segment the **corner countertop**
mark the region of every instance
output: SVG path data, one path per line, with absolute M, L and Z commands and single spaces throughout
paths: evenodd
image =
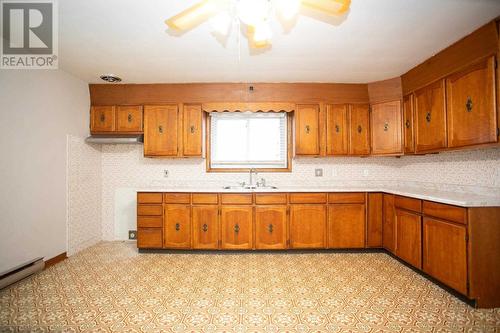
M 465 207 L 500 207 L 500 193 L 493 193 L 492 196 L 480 194 L 431 189 L 426 189 L 408 186 L 337 186 L 339 185 L 331 186 L 326 185 L 312 186 L 280 186 L 276 189 L 251 189 L 247 190 L 237 189 L 225 189 L 221 186 L 207 186 L 202 184 L 198 186 L 154 186 L 136 189 L 137 192 L 181 192 L 204 193 L 270 193 L 293 192 L 381 192 L 404 196 L 447 204 Z

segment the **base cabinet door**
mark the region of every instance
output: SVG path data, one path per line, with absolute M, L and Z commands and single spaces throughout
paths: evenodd
M 415 214 L 402 210 L 396 209 L 396 241 L 395 252 L 398 257 L 415 267 L 421 269 L 422 267 L 422 237 L 421 232 L 422 224 L 420 215 Z
M 311 204 L 312 205 L 290 205 L 290 248 L 326 248 L 326 237 L 327 211 L 327 206 Z
M 395 196 L 391 194 L 383 194 L 383 235 L 382 239 L 384 248 L 393 253 L 395 252 L 395 209 L 394 204 Z
M 191 247 L 191 210 L 189 205 L 165 205 L 164 218 L 164 248 L 174 248 L 187 249 Z
M 365 204 L 336 204 L 329 206 L 329 231 L 328 235 L 330 248 L 365 248 Z
M 424 218 L 423 227 L 423 270 L 430 275 L 443 283 L 465 295 L 467 294 L 467 257 L 466 253 L 467 249 L 466 234 L 466 227 L 464 226 L 433 219 L 429 218 Z
M 255 249 L 285 249 L 287 246 L 287 207 L 283 205 L 281 206 L 257 206 L 255 209 Z
M 202 205 L 198 206 L 193 206 L 192 209 L 193 249 L 218 249 L 219 245 L 219 226 L 218 215 L 219 213 L 218 206 L 214 205 Z
M 253 216 L 253 208 L 250 206 L 223 206 L 221 209 L 221 249 L 252 249 L 253 245 L 253 232 L 252 228 Z

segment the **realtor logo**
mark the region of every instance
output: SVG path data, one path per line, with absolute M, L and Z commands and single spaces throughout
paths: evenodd
M 57 10 L 55 0 L 33 0 L 29 1 L 11 0 L 0 0 L 0 6 L 2 22 L 1 26 L 2 32 L 1 55 L 0 68 L 5 69 L 57 69 L 58 65 L 57 56 Z

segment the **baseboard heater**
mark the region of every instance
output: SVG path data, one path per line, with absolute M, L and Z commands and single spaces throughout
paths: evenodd
M 35 273 L 44 269 L 45 265 L 42 257 L 36 258 L 27 262 L 0 273 L 0 290 L 18 281 Z

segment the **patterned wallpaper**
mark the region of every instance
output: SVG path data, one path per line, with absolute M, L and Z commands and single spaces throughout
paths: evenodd
M 68 255 L 72 255 L 90 246 L 95 244 L 101 240 L 101 190 L 102 178 L 101 155 L 101 146 L 91 145 L 86 144 L 82 138 L 69 135 L 67 137 L 68 158 L 67 169 L 67 196 L 68 242 L 67 251 Z
M 419 186 L 429 188 L 437 187 L 460 191 L 468 191 L 488 194 L 492 191 L 500 192 L 500 148 L 495 149 L 463 151 L 419 156 L 357 158 L 359 157 L 313 158 L 298 158 L 293 161 L 293 173 L 260 174 L 270 183 L 278 185 L 282 184 L 347 183 L 377 183 Z M 125 238 L 124 230 L 118 230 L 122 219 L 127 219 L 130 226 L 135 218 L 135 203 L 131 202 L 134 188 L 156 186 L 189 185 L 208 182 L 220 185 L 248 180 L 248 174 L 205 173 L 205 159 L 151 159 L 143 157 L 142 145 L 102 145 L 102 238 L 106 240 L 121 239 Z M 323 168 L 324 176 L 320 178 L 313 175 L 316 168 Z M 170 173 L 168 179 L 163 176 L 164 169 Z M 119 211 L 115 211 L 115 203 L 120 205 Z M 122 194 L 128 189 L 128 195 Z

